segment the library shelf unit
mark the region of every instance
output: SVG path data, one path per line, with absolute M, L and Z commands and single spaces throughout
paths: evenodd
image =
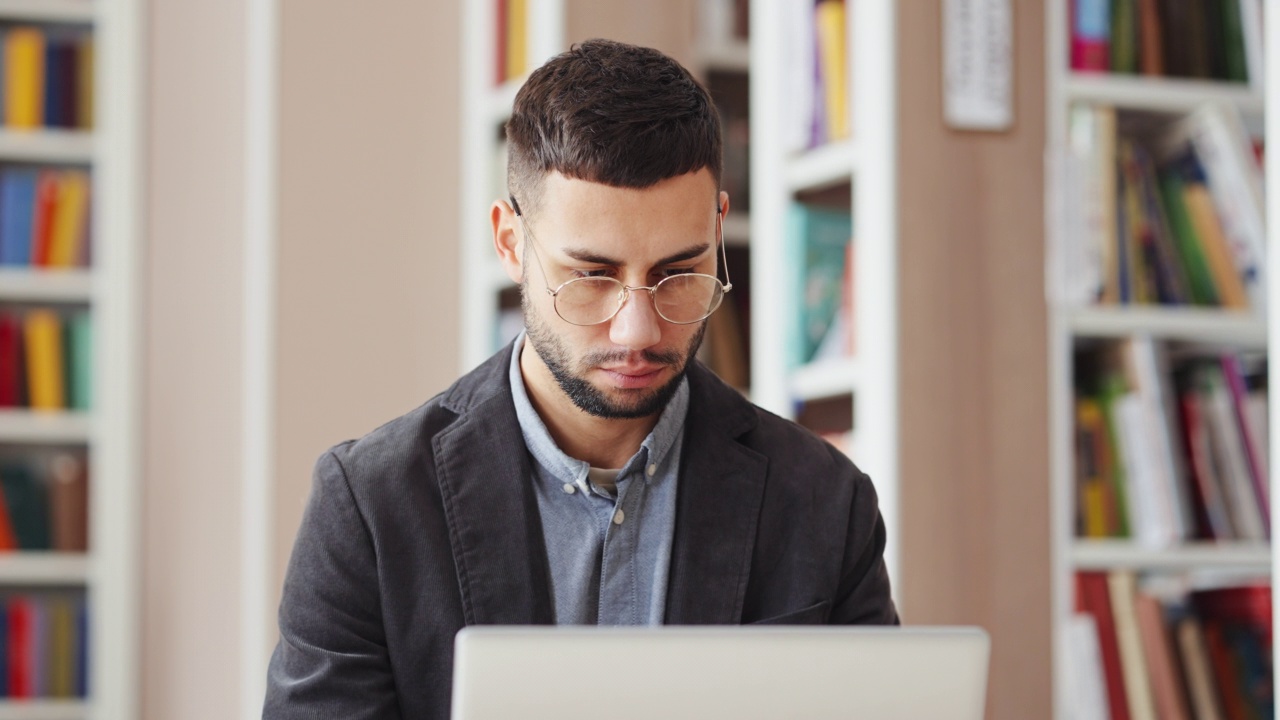
M 502 297 L 515 288 L 497 260 L 493 245 L 488 210 L 494 199 L 505 198 L 505 157 L 503 153 L 503 126 L 510 114 L 515 97 L 524 78 L 508 79 L 498 85 L 498 3 L 494 0 L 480 0 L 463 4 L 462 92 L 462 166 L 460 262 L 461 310 L 460 369 L 464 372 L 478 366 L 508 340 L 499 329 Z M 525 0 L 526 70 L 531 70 L 565 48 L 565 0 Z
M 900 587 L 898 500 L 897 240 L 896 95 L 897 10 L 894 3 L 846 2 L 846 73 L 852 137 L 788 154 L 783 113 L 788 99 L 789 10 L 784 3 L 753 2 L 750 6 L 751 50 L 752 307 L 752 400 L 782 417 L 797 418 L 801 404 L 816 401 L 848 403 L 853 416 L 849 446 L 852 459 L 873 478 L 888 531 L 886 561 L 895 587 Z M 795 261 L 788 244 L 788 215 L 791 204 L 816 193 L 828 198 L 844 194 L 841 204 L 852 214 L 857 258 L 853 276 L 857 356 L 827 359 L 796 367 L 788 366 L 789 334 L 794 322 L 780 269 Z M 875 422 L 858 423 L 858 418 L 875 418 Z
M 62 447 L 88 457 L 88 552 L 16 551 L 0 553 L 0 594 L 53 589 L 84 593 L 88 618 L 87 697 L 80 698 L 0 699 L 0 720 L 83 720 L 87 718 L 130 718 L 139 716 L 139 573 L 140 371 L 140 283 L 142 174 L 140 159 L 143 81 L 144 15 L 140 0 L 0 0 L 0 26 L 27 25 L 92 34 L 94 47 L 93 77 L 94 113 L 92 130 L 0 129 L 0 165 L 72 167 L 90 170 L 92 258 L 89 268 L 56 271 L 16 266 L 0 267 L 0 307 L 45 306 L 89 311 L 93 343 L 91 351 L 92 401 L 89 411 L 37 412 L 19 408 L 0 409 L 0 451 L 7 460 L 39 457 Z
M 1130 338 L 1150 338 L 1155 344 L 1268 353 L 1269 377 L 1277 377 L 1276 293 L 1269 293 L 1269 318 L 1261 312 L 1207 308 L 1140 305 L 1082 305 L 1060 294 L 1064 270 L 1061 251 L 1068 238 L 1062 211 L 1066 195 L 1063 168 L 1050 161 L 1046 218 L 1049 357 L 1050 461 L 1053 704 L 1054 718 L 1074 717 L 1073 704 L 1080 699 L 1071 696 L 1069 628 L 1073 607 L 1074 576 L 1078 572 L 1132 571 L 1140 576 L 1256 578 L 1274 575 L 1275 557 L 1268 542 L 1187 540 L 1156 548 L 1128 539 L 1084 539 L 1076 536 L 1074 517 L 1076 510 L 1075 404 L 1073 379 L 1074 353 L 1084 345 Z M 1275 102 L 1277 23 L 1272 21 L 1266 44 L 1268 83 L 1266 94 L 1259 84 L 1072 71 L 1070 59 L 1070 2 L 1053 0 L 1045 7 L 1048 157 L 1060 161 L 1068 145 L 1068 113 L 1074 105 L 1108 106 L 1121 113 L 1177 117 L 1208 103 L 1234 106 L 1252 132 L 1262 127 L 1263 111 Z M 1277 445 L 1277 407 L 1273 397 L 1268 406 L 1271 448 Z M 1273 278 L 1280 268 L 1272 251 L 1265 272 Z M 1270 462 L 1270 497 L 1276 493 L 1276 463 Z M 1278 239 L 1274 224 L 1267 225 L 1268 244 L 1274 248 Z M 1264 176 L 1273 177 L 1274 158 L 1268 157 Z M 1274 199 L 1267 203 L 1272 218 L 1278 210 Z M 1275 182 L 1269 181 L 1269 198 L 1276 197 Z M 1174 452 L 1181 452 L 1181 440 L 1174 436 Z M 1276 112 L 1267 112 L 1265 121 L 1269 126 Z M 1279 517 L 1272 502 L 1272 518 Z

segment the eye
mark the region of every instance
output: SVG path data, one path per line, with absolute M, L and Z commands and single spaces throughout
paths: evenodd
M 575 278 L 600 277 L 611 277 L 615 271 L 611 268 L 596 268 L 594 269 L 574 269 L 570 271 Z
M 692 267 L 683 267 L 681 268 L 668 268 L 661 270 L 658 274 L 663 277 L 669 277 L 677 275 L 692 273 L 696 271 L 696 269 Z

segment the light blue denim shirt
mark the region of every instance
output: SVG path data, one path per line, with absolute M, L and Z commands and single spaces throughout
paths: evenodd
M 664 615 L 676 506 L 676 488 L 689 395 L 687 378 L 683 380 L 652 431 L 616 477 L 616 498 L 588 482 L 589 463 L 569 457 L 559 448 L 528 399 L 519 362 L 525 337 L 518 337 L 510 366 L 510 381 L 516 412 L 534 466 L 534 485 L 548 558 L 556 624 L 661 625 Z

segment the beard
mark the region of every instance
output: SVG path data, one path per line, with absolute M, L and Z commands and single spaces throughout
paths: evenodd
M 566 344 L 528 304 L 527 293 L 522 292 L 522 309 L 526 330 L 526 339 L 550 371 L 561 389 L 579 409 L 593 416 L 605 419 L 634 419 L 652 416 L 663 410 L 674 395 L 687 372 L 689 362 L 695 355 L 702 342 L 706 327 L 706 320 L 702 321 L 683 354 L 675 350 L 663 352 L 645 350 L 640 353 L 646 362 L 675 368 L 675 373 L 670 380 L 659 388 L 642 390 L 623 390 L 625 397 L 618 399 L 611 397 L 587 380 L 583 375 L 592 368 L 612 362 L 624 362 L 632 355 L 626 351 L 588 353 L 575 363 Z

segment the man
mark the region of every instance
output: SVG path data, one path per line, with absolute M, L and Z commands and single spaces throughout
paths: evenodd
M 270 665 L 266 718 L 446 718 L 449 712 L 454 635 L 468 624 L 594 624 L 897 623 L 882 555 L 886 535 L 871 482 L 847 458 L 804 429 L 753 406 L 694 360 L 708 317 L 731 287 L 720 228 L 730 200 L 718 187 L 722 157 L 718 116 L 705 90 L 677 63 L 654 50 L 590 40 L 535 71 L 518 94 L 508 127 L 510 201 L 497 201 L 490 210 L 495 248 L 509 276 L 521 285 L 526 334 L 424 406 L 322 456 L 288 571 L 279 616 L 281 638 Z M 565 668 L 566 679 L 612 678 L 616 668 Z

